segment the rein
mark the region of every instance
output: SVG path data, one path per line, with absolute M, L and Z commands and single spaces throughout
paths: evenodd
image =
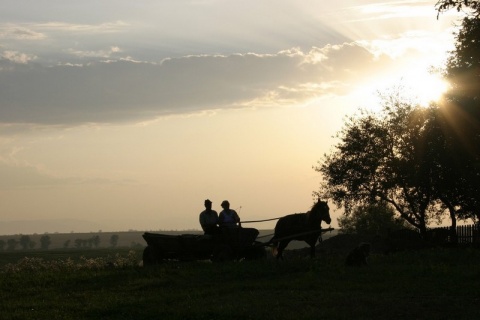
M 250 223 L 261 222 L 270 221 L 277 220 L 283 217 L 278 217 L 276 218 L 267 219 L 261 220 L 257 220 L 245 221 L 241 221 L 241 223 Z

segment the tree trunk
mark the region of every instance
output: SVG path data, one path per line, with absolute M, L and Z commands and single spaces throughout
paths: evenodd
M 456 213 L 454 209 L 452 208 L 450 209 L 449 207 L 449 211 L 451 219 L 450 234 L 451 242 L 456 244 L 458 240 L 456 232 L 457 223 L 456 222 Z

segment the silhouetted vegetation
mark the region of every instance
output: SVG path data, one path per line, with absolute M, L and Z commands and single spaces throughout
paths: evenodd
M 36 244 L 35 242 L 31 240 L 30 236 L 26 235 L 22 235 L 20 238 L 19 243 L 23 250 L 32 249 L 34 248 Z
M 7 249 L 8 251 L 12 251 L 15 250 L 15 249 L 19 242 L 16 240 L 12 238 L 13 239 L 8 239 L 6 243 L 7 243 Z
M 74 244 L 76 248 L 98 248 L 98 247 L 100 243 L 100 237 L 98 235 L 85 239 L 76 239 L 74 240 Z
M 358 117 L 351 117 L 338 135 L 340 142 L 335 146 L 336 150 L 324 158 L 315 169 L 323 174 L 324 180 L 318 193 L 323 198 L 331 198 L 337 205 L 345 207 L 345 212 L 348 216 L 357 205 L 367 205 L 380 202 L 389 204 L 407 222 L 425 234 L 429 222 L 438 219 L 445 210 L 438 206 L 439 199 L 435 197 L 435 186 L 432 182 L 432 173 L 435 168 L 434 164 L 428 160 L 432 147 L 425 138 L 429 133 L 428 127 L 438 107 L 434 106 L 426 108 L 413 104 L 401 96 L 399 92 L 393 92 L 383 97 L 383 110 L 377 114 L 365 111 Z
M 442 13 L 451 9 L 455 9 L 458 11 L 462 11 L 471 10 L 472 12 L 471 14 L 478 16 L 479 15 L 480 7 L 480 2 L 477 0 L 441 0 L 437 2 L 436 7 L 438 12 L 438 16 L 437 17 Z
M 406 227 L 404 220 L 395 217 L 395 212 L 393 208 L 387 204 L 379 202 L 379 203 L 361 206 L 355 208 L 350 215 L 345 215 L 339 218 L 338 219 L 339 226 L 343 233 L 349 233 L 374 236 L 379 236 L 386 237 L 389 233 Z
M 40 239 L 40 246 L 42 250 L 48 250 L 48 249 L 51 244 L 51 240 L 50 236 L 46 235 L 43 235 Z
M 114 248 L 115 247 L 116 247 L 118 243 L 119 237 L 119 236 L 115 234 L 110 237 L 110 246 Z
M 112 247 L 111 238 L 114 235 L 115 247 L 122 248 L 138 248 L 146 246 L 141 236 L 143 232 L 137 231 L 131 232 L 122 232 L 119 234 L 110 232 L 88 233 L 59 233 L 22 235 L 8 236 L 4 236 L 0 235 L 0 251 L 16 251 L 18 250 L 25 251 L 69 249 L 73 250 L 78 249 L 99 249 L 108 247 Z
M 467 1 L 464 5 L 471 5 L 475 10 L 473 15 L 469 15 L 464 18 L 455 38 L 455 48 L 450 54 L 446 67 L 445 76 L 452 86 L 442 110 L 444 117 L 440 127 L 445 136 L 445 152 L 450 156 L 440 158 L 442 165 L 451 169 L 443 175 L 442 192 L 449 196 L 453 194 L 458 195 L 451 201 L 445 201 L 452 215 L 462 218 L 473 218 L 480 222 L 480 198 L 479 194 L 480 186 L 480 72 L 480 29 L 479 6 L 478 1 Z
M 443 101 L 422 107 L 406 98 L 399 89 L 383 95 L 382 110 L 377 113 L 364 111 L 358 116 L 350 117 L 337 136 L 340 141 L 333 152 L 326 154 L 314 169 L 323 174 L 324 180 L 317 194 L 324 198 L 330 198 L 339 206 L 344 206 L 347 218 L 357 206 L 364 207 L 381 202 L 389 204 L 399 216 L 425 236 L 429 225 L 439 221 L 448 213 L 451 223 L 451 232 L 455 232 L 457 219 L 480 221 L 480 125 L 480 40 L 480 8 L 477 1 L 441 1 L 436 5 L 440 13 L 453 7 L 460 9 L 467 6 L 474 11 L 465 17 L 456 36 L 455 49 L 451 52 L 445 68 L 445 78 L 453 85 Z

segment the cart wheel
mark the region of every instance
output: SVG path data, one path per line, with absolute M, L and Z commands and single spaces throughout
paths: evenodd
M 261 246 L 262 243 L 255 241 L 253 246 L 252 247 L 247 249 L 246 251 L 245 258 L 247 260 L 252 260 L 265 259 L 267 256 L 267 252 L 265 248 L 265 246 Z
M 149 246 L 148 246 L 144 249 L 143 254 L 143 264 L 144 266 L 148 266 L 155 265 L 161 262 L 161 255 L 153 248 Z
M 233 252 L 230 246 L 226 245 L 221 245 L 223 246 L 219 246 L 214 250 L 212 258 L 213 263 L 214 262 L 222 262 L 226 261 L 233 260 L 234 257 Z

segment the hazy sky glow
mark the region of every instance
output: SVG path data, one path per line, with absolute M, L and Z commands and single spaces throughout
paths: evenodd
M 331 137 L 341 129 L 344 117 L 353 114 L 361 107 L 374 107 L 375 92 L 400 81 L 414 90 L 435 93 L 422 87 L 430 66 L 440 66 L 453 43 L 453 17 L 446 14 L 436 20 L 435 1 L 334 1 L 201 1 L 125 1 L 2 0 L 0 4 L 0 221 L 56 219 L 76 219 L 92 221 L 105 231 L 175 229 L 198 228 L 198 216 L 205 198 L 212 199 L 214 209 L 220 211 L 220 202 L 227 198 L 243 220 L 258 220 L 308 210 L 312 203 L 312 191 L 317 189 L 321 177 L 311 168 L 336 141 Z M 48 232 L 91 231 L 97 230 L 76 230 L 74 225 L 68 230 L 43 230 Z M 334 228 L 339 212 L 331 205 Z M 256 228 L 269 228 L 273 224 L 256 224 Z M 11 234 L 30 230 L 9 230 Z

